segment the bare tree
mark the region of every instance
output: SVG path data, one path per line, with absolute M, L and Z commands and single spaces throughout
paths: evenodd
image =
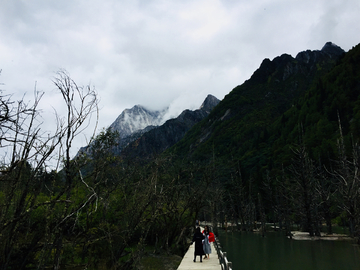
M 57 126 L 54 131 L 50 133 L 42 130 L 42 124 L 38 107 L 44 93 L 39 93 L 35 87 L 34 96 L 34 102 L 30 104 L 24 102 L 24 98 L 16 102 L 11 100 L 11 96 L 4 96 L 1 91 L 0 100 L 1 113 L 0 122 L 0 149 L 5 153 L 1 161 L 0 190 L 0 236 L 2 244 L 0 248 L 0 264 L 3 270 L 9 267 L 22 268 L 30 261 L 31 254 L 41 249 L 50 251 L 55 249 L 54 264 L 54 269 L 58 269 L 60 262 L 60 251 L 62 247 L 62 232 L 67 225 L 66 220 L 73 215 L 95 196 L 93 189 L 82 182 L 89 190 L 89 195 L 84 200 L 75 204 L 70 197 L 74 178 L 73 172 L 77 170 L 73 165 L 70 154 L 70 150 L 74 139 L 84 128 L 92 113 L 97 112 L 98 102 L 95 91 L 89 87 L 78 87 L 65 71 L 60 71 L 54 81 L 65 102 L 68 114 L 64 120 L 57 114 Z M 49 160 L 55 156 L 64 162 L 65 184 L 51 187 L 46 186 L 48 199 L 41 194 L 43 186 L 41 175 L 47 170 Z M 31 223 L 29 218 L 40 210 L 46 209 L 50 211 L 55 209 L 57 205 L 61 205 L 62 213 L 57 219 L 47 220 L 45 216 L 40 215 L 35 223 Z M 41 223 L 45 230 L 34 230 L 34 226 Z M 40 259 L 39 268 L 43 265 Z
M 0 120 L 0 126 L 3 132 L 2 140 L 10 150 L 7 162 L 3 163 L 0 181 L 0 269 L 22 269 L 29 267 L 40 269 L 58 269 L 66 264 L 81 260 L 82 266 L 96 268 L 102 266 L 115 269 L 129 269 L 140 261 L 146 240 L 162 249 L 169 251 L 185 241 L 186 229 L 192 226 L 197 214 L 204 205 L 207 192 L 213 176 L 210 169 L 199 168 L 194 164 L 190 167 L 182 164 L 174 166 L 170 160 L 159 158 L 144 166 L 124 162 L 110 154 L 117 135 L 105 130 L 95 137 L 93 143 L 89 143 L 89 151 L 72 159 L 71 149 L 76 137 L 87 127 L 93 113 L 98 113 L 98 102 L 95 91 L 89 87 L 79 87 L 65 71 L 60 71 L 53 80 L 65 103 L 66 113 L 65 118 L 56 113 L 57 127 L 50 135 L 42 130 L 38 105 L 43 94 L 35 92 L 35 101 L 33 105 L 24 104 L 23 100 L 17 103 L 8 98 L 1 96 L 2 112 Z M 48 171 L 49 162 L 55 159 L 59 161 L 54 167 L 59 170 Z
M 315 168 L 313 162 L 309 156 L 307 150 L 303 141 L 303 134 L 301 134 L 300 139 L 300 145 L 296 148 L 292 149 L 295 155 L 290 169 L 294 181 L 298 196 L 299 213 L 301 214 L 303 222 L 303 229 L 308 232 L 309 232 L 310 236 L 320 235 L 319 229 L 316 223 L 316 212 L 314 191 L 315 185 Z
M 348 220 L 350 235 L 356 238 L 359 243 L 360 241 L 360 209 L 359 205 L 360 201 L 360 147 L 358 143 L 354 142 L 352 144 L 352 152 L 350 155 L 346 153 L 346 149 L 343 135 L 341 125 L 340 117 L 338 117 L 339 121 L 339 132 L 340 136 L 338 142 L 338 150 L 339 156 L 336 168 L 330 172 L 331 176 L 336 178 L 338 181 L 338 190 L 340 201 L 339 206 L 346 215 Z

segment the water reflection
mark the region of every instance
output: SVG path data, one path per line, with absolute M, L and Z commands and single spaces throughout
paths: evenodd
M 330 270 L 349 269 L 353 270 L 360 269 L 360 248 L 351 241 L 329 241 L 323 240 L 317 241 L 301 240 L 291 240 L 284 237 L 283 233 L 275 232 L 267 233 L 264 239 L 260 234 L 243 232 L 230 232 L 226 233 L 222 231 L 219 234 L 220 240 L 223 250 L 227 252 L 229 261 L 233 261 L 233 269 L 256 270 L 286 270 L 290 269 L 295 270 L 308 270 L 323 269 Z

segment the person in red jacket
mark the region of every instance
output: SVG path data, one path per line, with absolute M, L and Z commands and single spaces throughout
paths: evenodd
M 209 233 L 209 240 L 210 244 L 211 242 L 215 242 L 215 236 L 210 230 Z
M 210 242 L 215 242 L 215 236 L 210 230 L 208 226 L 206 224 L 205 229 L 208 230 L 209 234 L 209 242 L 212 243 Z M 202 232 L 204 235 L 205 230 L 203 230 Z

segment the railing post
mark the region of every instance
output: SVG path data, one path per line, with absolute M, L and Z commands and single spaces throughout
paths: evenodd
M 219 261 L 222 270 L 232 270 L 232 263 L 228 261 L 227 257 L 227 253 L 222 251 L 221 249 L 220 242 L 219 244 L 218 239 L 215 238 L 215 242 L 214 245 L 217 251 Z

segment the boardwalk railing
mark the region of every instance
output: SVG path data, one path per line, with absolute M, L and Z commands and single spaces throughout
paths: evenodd
M 232 263 L 228 261 L 226 254 L 226 252 L 224 252 L 221 250 L 221 246 L 219 241 L 216 237 L 215 240 L 214 245 L 217 252 L 221 267 L 222 270 L 232 270 Z

